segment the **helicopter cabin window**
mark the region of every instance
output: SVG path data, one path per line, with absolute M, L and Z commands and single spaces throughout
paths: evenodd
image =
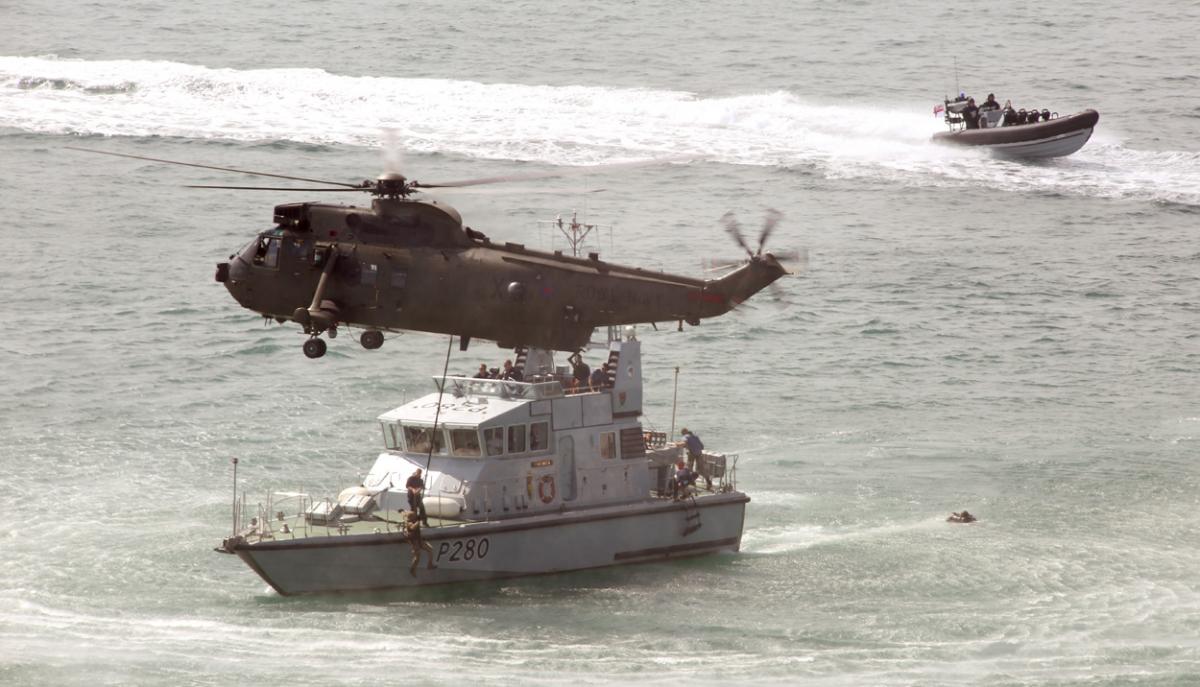
M 507 450 L 509 454 L 524 453 L 526 450 L 526 425 L 515 425 L 508 427 L 508 439 Z
M 496 456 L 504 454 L 504 437 L 505 429 L 502 427 L 483 429 L 484 435 L 484 442 L 486 449 L 487 456 Z
M 385 445 L 388 449 L 397 450 L 403 450 L 402 439 L 402 433 L 398 425 L 387 423 L 381 423 L 384 436 Z
M 267 236 L 259 236 L 257 245 L 253 262 L 256 266 L 274 268 L 278 266 L 279 253 L 281 241 L 279 237 Z
M 450 434 L 452 451 L 452 455 L 462 457 L 481 457 L 481 451 L 478 432 L 473 428 L 471 429 L 451 429 Z
M 615 432 L 602 432 L 600 435 L 600 454 L 603 459 L 617 458 L 617 448 Z
M 372 286 L 376 284 L 378 275 L 378 265 L 371 263 L 363 263 L 361 271 L 361 283 L 364 285 Z
M 404 425 L 403 430 L 405 443 L 409 452 L 429 454 L 432 441 L 432 454 L 446 454 L 445 434 L 440 428 L 434 432 L 432 428 Z
M 530 425 L 530 451 L 544 451 L 549 449 L 549 423 L 544 421 L 542 422 L 535 422 Z

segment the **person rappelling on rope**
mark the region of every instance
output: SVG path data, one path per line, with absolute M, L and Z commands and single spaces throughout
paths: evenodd
M 405 535 L 412 548 L 412 560 L 410 568 L 410 574 L 415 577 L 422 551 L 428 552 L 428 558 L 427 569 L 433 570 L 437 568 L 433 560 L 433 550 L 431 545 L 423 539 L 419 517 L 415 511 L 410 511 L 407 516 L 407 521 L 405 525 Z

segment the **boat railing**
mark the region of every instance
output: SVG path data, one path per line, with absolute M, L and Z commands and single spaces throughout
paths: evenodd
M 557 379 L 522 381 L 451 376 L 447 376 L 444 389 L 441 377 L 433 377 L 435 385 L 438 390 L 456 397 L 473 396 L 482 396 L 521 400 L 537 400 L 560 397 L 564 395 L 562 384 Z

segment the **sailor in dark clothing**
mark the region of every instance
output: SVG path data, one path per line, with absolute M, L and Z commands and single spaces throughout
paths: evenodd
M 520 370 L 514 367 L 511 360 L 505 360 L 501 374 L 501 378 L 505 380 L 519 382 L 523 381 L 523 375 Z
M 421 523 L 427 526 L 429 525 L 425 508 L 423 501 L 423 494 L 425 487 L 425 483 L 422 477 L 422 471 L 419 467 L 408 479 L 406 483 L 407 496 L 410 510 L 413 514 L 418 516 Z
M 712 483 L 708 468 L 702 454 L 704 446 L 699 437 L 686 428 L 682 428 L 681 434 L 684 438 L 683 443 L 687 452 L 688 460 L 687 464 L 690 471 L 695 466 L 698 470 L 699 475 L 705 479 L 706 483 L 706 489 L 712 491 Z
M 600 367 L 593 370 L 590 379 L 590 389 L 593 391 L 599 391 L 607 387 L 608 379 L 608 363 L 606 362 Z
M 979 109 L 975 103 L 974 98 L 969 98 L 967 105 L 962 109 L 962 114 L 966 129 L 978 129 L 978 124 Z
M 1003 126 L 1009 126 L 1017 123 L 1017 116 L 1016 111 L 1012 108 L 1011 101 L 1006 101 L 1004 108 L 1004 113 Z
M 481 363 L 479 369 L 474 377 L 474 378 L 485 379 L 491 378 L 486 365 L 487 364 Z
M 590 367 L 584 362 L 580 354 L 577 352 L 567 359 L 572 364 L 573 370 L 573 377 L 578 384 L 578 388 L 583 389 L 587 387 L 589 383 L 591 371 Z
M 997 110 L 1001 109 L 1000 105 L 996 100 L 994 94 L 989 94 L 983 104 L 979 106 L 979 111 L 982 112 Z

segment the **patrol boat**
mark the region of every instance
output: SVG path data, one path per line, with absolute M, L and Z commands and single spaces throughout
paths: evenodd
M 936 133 L 931 137 L 934 142 L 984 148 L 998 156 L 1008 158 L 1032 159 L 1068 156 L 1079 150 L 1090 138 L 1099 119 L 1099 113 L 1092 109 L 1060 117 L 1057 112 L 1030 110 L 1013 111 L 1011 107 L 979 112 L 976 128 L 968 128 L 964 113 L 969 99 L 961 96 L 953 101 L 946 98 L 942 107 L 948 131 Z
M 303 493 L 276 493 L 255 508 L 247 523 L 245 498 L 234 498 L 234 533 L 216 550 L 237 555 L 281 595 L 369 591 L 538 575 L 739 550 L 748 496 L 736 490 L 736 456 L 705 451 L 702 456 L 713 482 L 711 490 L 672 495 L 674 465 L 684 452 L 663 433 L 646 432 L 641 423 L 643 392 L 640 343 L 632 332 L 608 345 L 608 379 L 603 389 L 574 392 L 568 367 L 555 367 L 552 353 L 536 349 L 517 359 L 526 376 L 523 382 L 450 376 L 433 378 L 436 391 L 380 415 L 384 448 L 363 480 L 332 498 L 315 498 Z M 417 468 L 423 471 L 426 484 L 423 501 L 431 525 L 421 529 L 436 568 L 427 569 L 427 555 L 411 573 L 413 551 L 402 527 L 410 507 L 405 483 Z

